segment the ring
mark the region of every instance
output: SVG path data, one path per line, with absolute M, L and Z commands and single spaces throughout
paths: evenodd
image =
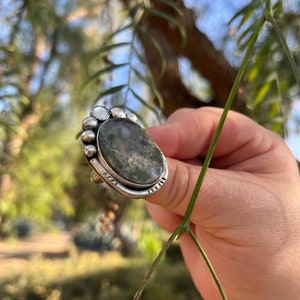
M 89 164 L 92 168 L 91 181 L 97 184 L 104 182 L 117 191 L 125 196 L 133 198 L 144 198 L 156 192 L 162 187 L 166 180 L 168 175 L 168 168 L 166 159 L 162 152 L 153 140 L 142 127 L 138 124 L 138 120 L 135 114 L 131 113 L 126 114 L 121 108 L 115 107 L 110 110 L 103 106 L 98 105 L 93 107 L 89 115 L 82 122 L 82 131 L 81 138 L 84 145 L 83 152 Z

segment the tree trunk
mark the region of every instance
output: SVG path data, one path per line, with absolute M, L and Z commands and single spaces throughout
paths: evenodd
M 216 49 L 204 33 L 201 32 L 196 26 L 196 20 L 191 10 L 185 7 L 183 1 L 175 1 L 182 12 L 181 16 L 171 6 L 166 5 L 159 1 L 151 1 L 152 8 L 158 10 L 174 19 L 186 33 L 186 38 L 184 39 L 181 32 L 174 22 L 169 21 L 164 18 L 146 12 L 140 20 L 140 25 L 144 31 L 158 42 L 164 53 L 166 65 L 166 70 L 161 77 L 161 57 L 154 45 L 144 33 L 138 31 L 139 36 L 145 51 L 146 58 L 156 84 L 164 99 L 164 107 L 163 111 L 165 115 L 169 115 L 180 107 L 199 107 L 207 105 L 220 107 L 224 107 L 235 78 L 236 70 L 229 63 L 221 52 Z M 212 88 L 213 98 L 210 103 L 199 99 L 190 93 L 183 83 L 178 66 L 178 58 L 185 57 L 190 60 L 192 67 L 202 76 L 208 80 Z M 246 107 L 240 92 L 236 97 L 232 108 L 246 114 Z M 124 0 L 125 4 L 129 1 Z

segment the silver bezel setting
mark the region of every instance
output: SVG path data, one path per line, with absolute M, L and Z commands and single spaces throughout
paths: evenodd
M 102 154 L 97 138 L 101 127 L 107 120 L 114 118 L 124 118 L 138 125 L 142 128 L 137 122 L 137 118 L 134 114 L 130 113 L 126 115 L 124 111 L 121 108 L 115 107 L 110 110 L 103 106 L 97 105 L 91 111 L 88 117 L 85 118 L 82 122 L 82 133 L 81 137 L 84 144 L 83 152 L 89 164 L 93 170 L 91 176 L 92 182 L 97 184 L 104 182 L 117 191 L 125 196 L 132 198 L 144 198 L 158 191 L 163 185 L 167 179 L 168 173 L 168 168 L 166 159 L 161 151 L 160 151 L 163 161 L 163 170 L 158 179 L 151 183 L 137 183 L 124 178 L 113 170 L 106 161 Z M 156 147 L 160 150 L 157 144 Z

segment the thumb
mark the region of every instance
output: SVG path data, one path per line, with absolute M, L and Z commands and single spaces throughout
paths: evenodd
M 169 170 L 169 175 L 167 180 L 159 192 L 147 197 L 147 201 L 160 206 L 175 214 L 183 216 L 185 212 L 196 184 L 199 175 L 201 170 L 201 166 L 192 164 L 171 158 L 167 158 Z M 205 218 L 215 214 L 214 210 L 225 206 L 224 199 L 224 195 L 229 194 L 233 194 L 234 191 L 231 191 L 232 185 L 230 182 L 235 176 L 229 176 L 224 170 L 208 169 L 200 191 L 201 197 L 201 201 L 197 201 L 195 207 L 194 211 L 196 211 L 195 215 L 192 215 L 192 220 L 194 223 L 198 223 Z M 223 212 L 229 209 L 224 207 Z
M 156 193 L 146 198 L 151 202 L 159 205 L 179 215 L 183 215 L 185 211 L 191 196 L 199 174 L 200 170 L 201 170 L 199 166 L 194 165 L 171 158 L 167 158 L 168 168 L 169 173 L 168 178 L 164 185 L 161 189 L 159 193 Z

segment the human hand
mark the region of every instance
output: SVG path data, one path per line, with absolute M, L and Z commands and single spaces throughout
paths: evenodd
M 280 137 L 258 125 L 246 117 L 230 111 L 226 121 L 201 189 L 191 217 L 191 227 L 212 263 L 229 300 L 253 300 L 300 299 L 300 178 L 295 159 L 284 142 Z M 150 215 L 160 226 L 169 231 L 173 231 L 182 219 L 201 169 L 201 158 L 205 157 L 211 140 L 223 110 L 214 108 L 182 109 L 171 115 L 165 125 L 148 129 L 148 133 L 153 137 L 167 158 L 169 167 L 169 177 L 161 191 L 147 198 Z M 217 288 L 199 252 L 189 236 L 185 234 L 179 240 L 184 259 L 196 286 L 206 300 L 222 299 Z

